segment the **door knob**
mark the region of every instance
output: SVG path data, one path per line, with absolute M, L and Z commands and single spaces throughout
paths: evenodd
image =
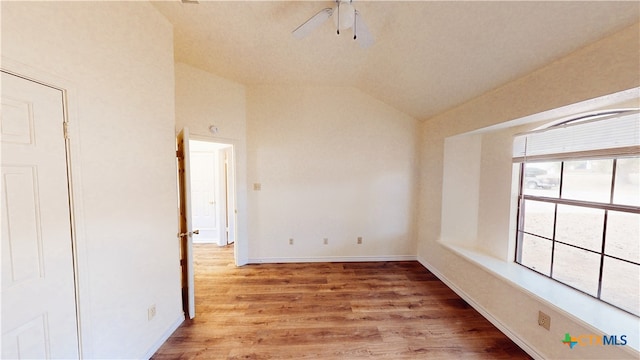
M 199 234 L 199 230 L 197 229 L 189 232 L 181 233 L 178 234 L 178 237 L 189 236 L 187 237 L 192 237 L 194 233 L 195 235 Z

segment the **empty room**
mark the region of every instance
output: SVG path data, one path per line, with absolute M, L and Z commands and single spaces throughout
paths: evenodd
M 2 290 L 1 301 L 1 359 L 452 359 L 638 359 L 640 347 L 640 6 L 636 1 L 180 1 L 4 1 L 0 2 L 1 30 Z

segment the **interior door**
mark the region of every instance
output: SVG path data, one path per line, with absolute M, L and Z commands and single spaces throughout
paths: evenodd
M 186 315 L 192 320 L 195 316 L 195 296 L 194 279 L 193 256 L 193 243 L 192 239 L 193 235 L 191 207 L 191 191 L 189 145 L 189 130 L 185 127 L 180 132 L 177 137 L 178 180 L 179 188 L 179 207 L 180 213 L 179 226 L 180 232 L 178 235 L 180 239 L 181 251 L 182 285 L 183 307 Z
M 217 155 L 218 151 L 213 149 L 203 150 L 195 150 L 193 146 L 203 142 L 197 142 L 190 141 L 191 186 L 192 216 L 193 226 L 199 230 L 199 234 L 194 238 L 194 242 L 218 243 L 220 238 L 218 208 L 220 204 L 218 203 L 217 188 L 218 180 L 216 175 Z
M 226 196 L 226 212 L 225 216 L 226 224 L 226 243 L 230 244 L 235 242 L 236 232 L 236 224 L 235 185 L 234 170 L 233 147 L 228 147 L 220 150 L 224 157 L 223 168 L 223 173 L 225 186 L 224 189 Z
M 77 320 L 67 170 L 67 162 L 64 126 L 63 93 L 59 90 L 3 72 L 1 76 L 1 150 L 2 154 L 1 171 L 1 205 L 2 293 L 1 297 L 2 359 L 15 359 L 78 358 Z

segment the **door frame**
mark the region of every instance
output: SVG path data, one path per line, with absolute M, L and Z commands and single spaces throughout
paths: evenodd
M 80 169 L 81 167 L 79 141 L 73 141 L 79 138 L 78 120 L 77 99 L 77 88 L 73 82 L 42 70 L 37 69 L 2 55 L 0 62 L 0 69 L 4 72 L 60 91 L 62 95 L 63 121 L 66 133 L 65 138 L 66 169 L 69 204 L 69 212 L 72 264 L 76 317 L 76 327 L 79 359 L 91 358 L 91 350 L 87 345 L 90 341 L 85 342 L 84 339 L 90 339 L 91 329 L 88 321 L 89 317 L 88 309 L 82 307 L 81 299 L 90 296 L 84 289 L 88 289 L 89 280 L 80 269 L 86 265 L 86 258 L 85 226 L 85 222 L 82 202 Z
M 235 140 L 213 138 L 192 133 L 187 126 L 176 129 L 176 139 L 179 144 L 181 136 L 184 142 L 183 130 L 187 132 L 187 141 L 193 140 L 219 144 L 230 145 L 231 149 L 232 159 L 229 163 L 232 164 L 230 171 L 233 184 L 234 209 L 233 210 L 235 230 L 234 249 L 234 262 L 238 267 L 238 235 L 237 237 L 238 228 L 237 215 L 238 211 L 236 166 L 237 168 L 237 144 Z M 186 318 L 191 318 L 195 317 L 195 280 L 190 288 L 187 284 L 187 294 L 182 296 L 182 304 Z M 181 277 L 183 280 L 183 288 L 185 279 L 189 284 L 189 279 L 192 279 L 194 275 L 190 276 L 190 271 L 194 274 L 194 263 L 193 256 L 188 256 L 194 250 L 184 249 L 181 258 L 186 262 L 180 266 Z M 180 165 L 176 163 L 178 187 L 178 203 L 180 207 L 183 202 L 180 183 Z M 186 163 L 190 163 L 190 151 L 183 151 L 182 154 L 176 153 L 179 158 L 181 155 Z M 179 215 L 178 224 L 178 228 L 181 229 L 181 215 Z M 191 211 L 187 209 L 186 213 L 190 216 Z M 187 229 L 187 232 L 192 231 L 192 229 Z M 182 247 L 183 239 L 180 239 Z M 185 244 L 188 248 L 189 243 Z M 185 196 L 189 198 L 190 194 Z M 187 237 L 185 240 L 190 241 Z M 186 204 L 190 206 L 193 204 Z
M 224 162 L 222 166 L 224 172 L 223 177 L 225 184 L 224 188 L 225 192 L 224 196 L 226 212 L 225 215 L 225 222 L 226 244 L 235 243 L 237 230 L 237 201 L 235 170 L 235 161 L 234 146 L 232 146 L 219 149 L 220 160 Z M 229 241 L 231 236 L 233 237 L 232 242 Z M 232 205 L 230 205 L 230 201 L 232 201 Z
M 237 175 L 237 168 L 238 162 L 237 153 L 238 145 L 236 140 L 230 139 L 220 138 L 197 134 L 198 133 L 190 133 L 189 139 L 199 141 L 219 144 L 230 145 L 231 149 L 232 158 L 230 162 L 231 165 L 229 170 L 231 178 L 233 182 L 230 187 L 233 197 L 233 206 L 232 213 L 234 217 L 233 223 L 235 227 L 234 250 L 234 262 L 237 266 L 239 265 L 238 252 L 238 235 L 237 237 L 238 229 L 238 195 L 237 186 L 238 182 Z

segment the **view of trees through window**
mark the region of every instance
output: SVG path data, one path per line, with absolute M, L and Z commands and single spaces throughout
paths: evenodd
M 640 158 L 636 155 L 623 157 L 527 162 L 521 163 L 521 178 L 516 261 L 520 264 L 633 314 L 640 316 Z

